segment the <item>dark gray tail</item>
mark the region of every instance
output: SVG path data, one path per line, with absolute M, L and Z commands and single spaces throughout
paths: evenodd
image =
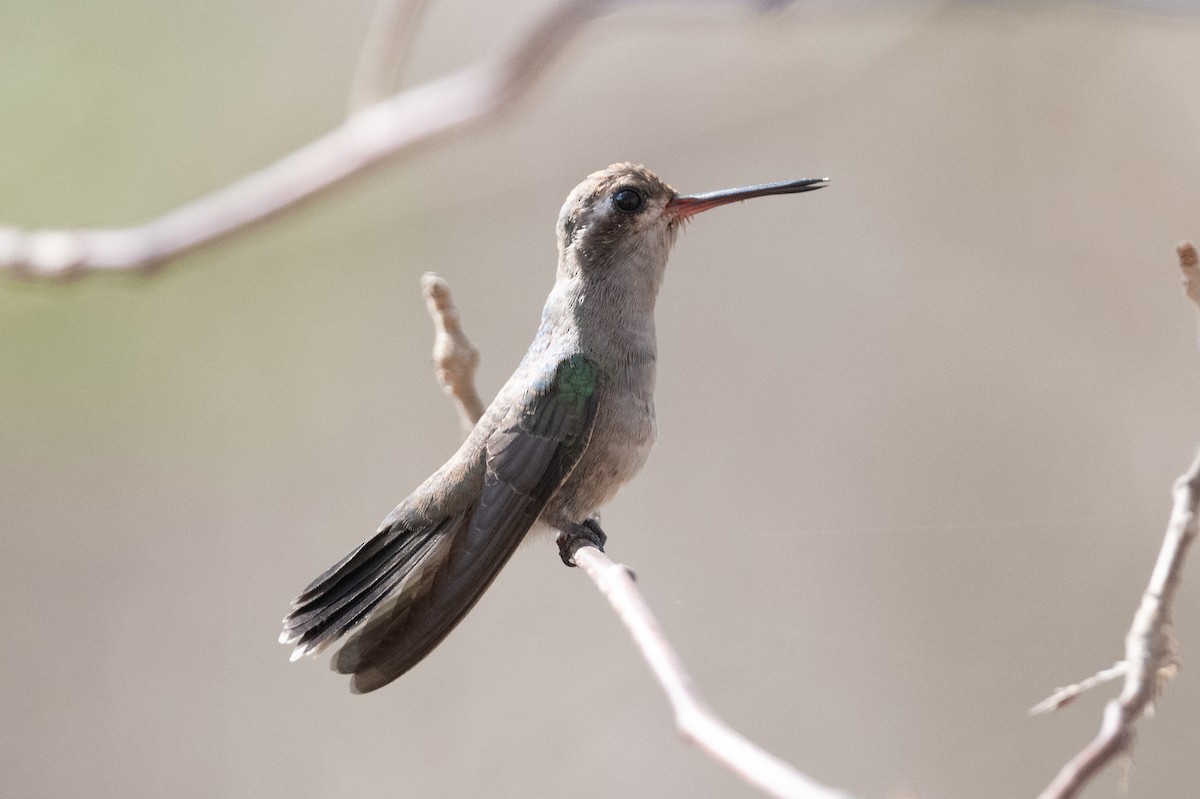
M 381 605 L 390 600 L 410 594 L 414 577 L 438 560 L 438 552 L 446 548 L 451 518 L 421 530 L 411 530 L 396 526 L 382 529 L 313 581 L 291 604 L 291 610 L 284 620 L 280 643 L 295 645 L 291 660 L 320 652 L 361 623 Z
M 414 666 L 439 644 L 481 597 L 513 552 L 533 519 L 526 514 L 513 514 L 517 524 L 500 525 L 501 535 L 491 526 L 468 525 L 470 514 L 460 514 L 418 531 L 394 527 L 382 530 L 312 582 L 292 604 L 279 641 L 296 646 L 291 659 L 317 653 L 362 624 L 333 657 L 332 668 L 340 673 L 353 675 L 352 690 L 356 693 L 367 693 L 388 684 Z M 488 521 L 490 514 L 485 513 L 474 522 Z

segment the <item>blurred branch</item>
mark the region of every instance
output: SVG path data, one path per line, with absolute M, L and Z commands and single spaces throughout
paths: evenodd
M 427 5 L 427 0 L 378 0 L 356 67 L 350 92 L 349 109 L 352 113 L 381 100 L 398 90 L 401 71 L 412 47 L 422 14 Z
M 349 115 L 339 127 L 263 169 L 143 224 L 129 228 L 31 231 L 0 227 L 0 266 L 23 276 L 54 279 L 78 276 L 91 271 L 129 271 L 162 265 L 171 258 L 264 219 L 328 189 L 382 159 L 483 119 L 506 107 L 524 92 L 580 26 L 614 3 L 609 0 L 565 0 L 554 6 L 506 56 L 478 63 L 459 72 L 410 89 Z
M 853 799 L 848 794 L 823 786 L 761 748 L 728 726 L 707 707 L 636 587 L 633 572 L 626 566 L 613 563 L 602 551 L 584 541 L 577 541 L 570 556 L 606 597 L 633 638 L 647 664 L 666 693 L 675 714 L 676 727 L 683 738 L 691 742 L 753 786 L 779 799 Z M 429 272 L 421 279 L 428 310 L 437 330 L 433 355 L 438 380 L 454 399 L 461 418 L 476 422 L 484 409 L 472 382 L 479 353 L 461 331 L 460 320 L 445 280 Z
M 173 258 L 280 213 L 335 186 L 385 158 L 405 152 L 445 134 L 479 122 L 503 110 L 527 92 L 568 41 L 585 23 L 623 4 L 621 0 L 559 0 L 505 55 L 480 61 L 459 72 L 411 88 L 350 114 L 340 126 L 265 168 L 138 226 L 104 229 L 36 230 L 0 226 L 0 270 L 28 278 L 60 280 L 98 272 L 150 271 Z M 390 21 L 377 21 L 371 37 L 382 41 L 367 48 L 386 48 L 395 31 Z M 386 67 L 362 66 L 371 84 Z M 411 16 L 422 2 L 405 3 Z
M 1187 470 L 1173 486 L 1173 507 L 1164 540 L 1149 583 L 1126 638 L 1124 661 L 1074 686 L 1059 690 L 1051 697 L 1033 708 L 1030 712 L 1042 712 L 1062 707 L 1086 689 L 1105 681 L 1124 676 L 1122 693 L 1106 706 L 1099 734 L 1067 764 L 1040 795 L 1040 799 L 1067 799 L 1076 795 L 1093 776 L 1119 754 L 1130 750 L 1134 738 L 1136 721 L 1153 712 L 1153 703 L 1164 685 L 1179 670 L 1175 642 L 1170 632 L 1171 606 L 1181 581 L 1186 553 L 1198 532 L 1197 512 L 1200 505 L 1200 450 Z M 1200 307 L 1200 274 L 1196 249 L 1190 242 L 1182 242 L 1177 249 L 1186 295 Z
M 1200 262 L 1195 245 L 1190 241 L 1184 240 L 1176 246 L 1185 294 L 1200 310 Z M 1198 311 L 1197 340 L 1197 345 L 1200 349 L 1200 311 Z

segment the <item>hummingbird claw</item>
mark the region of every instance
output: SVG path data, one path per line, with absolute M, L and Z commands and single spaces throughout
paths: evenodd
M 565 565 L 569 567 L 576 567 L 573 557 L 575 552 L 583 546 L 593 546 L 603 552 L 607 537 L 595 519 L 590 518 L 581 524 L 575 525 L 568 529 L 558 531 L 555 540 L 559 548 L 560 557 Z

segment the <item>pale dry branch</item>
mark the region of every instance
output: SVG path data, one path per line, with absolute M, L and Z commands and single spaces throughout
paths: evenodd
M 259 171 L 141 225 L 128 228 L 30 231 L 0 226 L 0 266 L 22 276 L 52 279 L 75 277 L 91 272 L 130 271 L 160 266 L 169 259 L 262 220 L 325 191 L 387 157 L 489 117 L 522 95 L 575 31 L 587 21 L 614 4 L 614 0 L 566 0 L 553 7 L 510 52 L 500 58 L 482 61 L 457 73 L 411 88 L 350 115 L 339 127 Z
M 1125 658 L 1114 666 L 1076 684 L 1056 691 L 1052 696 L 1032 708 L 1032 714 L 1054 710 L 1067 704 L 1083 692 L 1103 682 L 1123 677 L 1124 685 L 1120 695 L 1106 706 L 1100 730 L 1094 739 L 1063 767 L 1038 799 L 1067 799 L 1076 795 L 1095 774 L 1119 755 L 1131 751 L 1137 721 L 1144 715 L 1152 715 L 1154 702 L 1162 688 L 1178 671 L 1178 659 L 1170 629 L 1172 604 L 1180 583 L 1187 550 L 1198 534 L 1197 510 L 1200 505 L 1200 453 L 1199 449 L 1188 470 L 1176 480 L 1173 490 L 1173 506 L 1165 537 L 1150 580 L 1125 641 Z M 1200 257 L 1191 241 L 1182 241 L 1176 248 L 1186 296 L 1200 308 Z
M 1094 675 L 1069 686 L 1057 688 L 1052 695 L 1032 707 L 1028 711 L 1030 715 L 1037 715 L 1053 711 L 1061 708 L 1072 702 L 1086 691 L 1105 683 L 1124 677 L 1128 671 L 1128 664 L 1124 661 L 1119 661 L 1111 667 L 1100 671 Z
M 479 352 L 462 330 L 459 312 L 454 303 L 447 282 L 435 273 L 425 273 L 420 281 L 427 309 L 435 325 L 435 340 L 433 348 L 433 360 L 436 377 L 445 392 L 454 398 L 465 438 L 483 413 L 484 407 L 475 385 L 475 374 L 479 361 Z
M 601 550 L 582 541 L 572 552 L 573 560 L 592 580 L 609 601 L 630 634 L 666 694 L 674 712 L 676 727 L 682 737 L 695 745 L 747 782 L 770 796 L 791 799 L 851 799 L 849 794 L 827 787 L 804 775 L 789 764 L 759 747 L 730 727 L 706 705 L 637 589 L 633 573 L 627 566 L 613 563 Z
M 1040 799 L 1067 799 L 1076 795 L 1097 772 L 1132 746 L 1137 720 L 1151 712 L 1154 701 L 1162 687 L 1176 672 L 1178 665 L 1173 637 L 1170 632 L 1171 607 L 1180 583 L 1187 549 L 1197 535 L 1197 510 L 1200 503 L 1200 455 L 1199 451 L 1187 471 L 1176 482 L 1173 489 L 1173 508 L 1163 543 L 1150 580 L 1125 641 L 1125 658 L 1122 666 L 1124 685 L 1120 695 L 1106 706 L 1100 730 L 1094 739 L 1063 767 L 1051 783 L 1040 795 Z
M 670 700 L 679 734 L 750 784 L 778 799 L 854 799 L 849 795 L 822 785 L 753 743 L 723 722 L 704 702 L 636 587 L 632 570 L 623 565 L 614 564 L 599 548 L 579 539 L 572 550 L 572 558 L 609 601 Z M 452 301 L 448 285 L 439 277 L 428 272 L 421 280 L 428 309 L 437 330 L 433 356 L 438 380 L 455 400 L 460 417 L 473 423 L 481 416 L 483 408 L 472 380 L 479 353 L 462 332 L 459 316 Z
M 412 47 L 421 17 L 427 5 L 427 0 L 378 0 L 356 67 L 351 87 L 348 111 L 353 113 L 381 100 L 398 90 L 401 71 Z
M 477 62 L 461 71 L 405 90 L 350 114 L 340 126 L 263 169 L 146 222 L 132 227 L 38 230 L 0 225 L 0 270 L 30 279 L 63 280 L 93 273 L 148 272 L 178 256 L 260 222 L 336 186 L 382 160 L 490 118 L 524 95 L 573 35 L 587 22 L 623 4 L 622 0 L 560 0 L 506 54 Z

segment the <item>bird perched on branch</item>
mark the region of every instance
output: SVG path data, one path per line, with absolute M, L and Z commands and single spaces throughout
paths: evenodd
M 456 453 L 385 518 L 378 532 L 312 582 L 293 602 L 280 641 L 295 646 L 292 659 L 318 652 L 359 627 L 333 658 L 333 669 L 352 676 L 352 689 L 358 693 L 373 691 L 401 676 L 429 653 L 474 605 L 538 519 L 556 530 L 562 559 L 566 564 L 581 541 L 603 548 L 605 536 L 594 519 L 595 512 L 643 467 L 655 438 L 654 392 L 656 360 L 654 307 L 670 250 L 684 221 L 703 210 L 754 197 L 810 191 L 828 185 L 824 179 L 805 179 L 695 195 L 680 195 L 643 166 L 621 163 L 590 175 L 570 193 L 558 217 L 558 272 L 530 350 Z

